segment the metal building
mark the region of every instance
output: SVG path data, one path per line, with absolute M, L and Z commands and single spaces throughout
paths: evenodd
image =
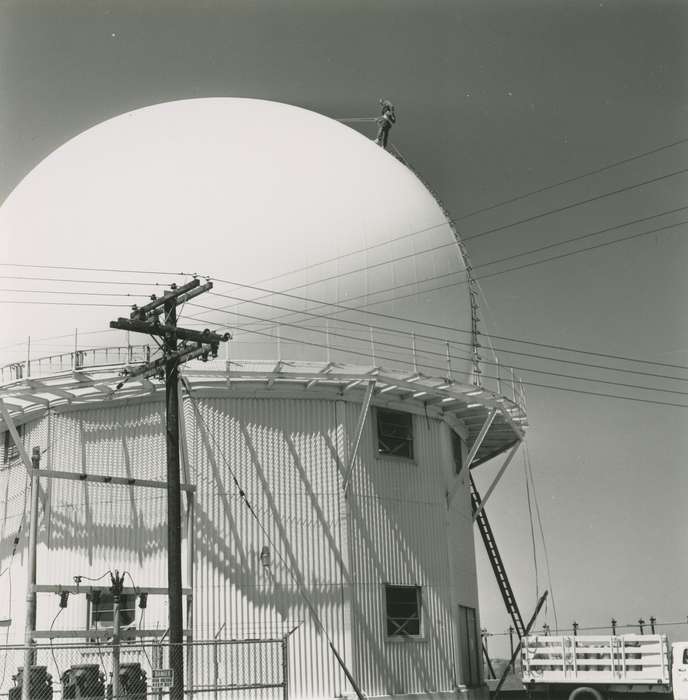
M 526 421 L 522 393 L 480 362 L 476 332 L 476 299 L 464 253 L 441 207 L 409 168 L 366 138 L 334 121 L 299 108 L 257 100 L 207 99 L 160 105 L 117 117 L 75 138 L 39 165 L 0 209 L 0 229 L 11 227 L 21 246 L 42 233 L 62 236 L 61 245 L 76 247 L 94 224 L 84 211 L 84 191 L 93 212 L 120 201 L 99 224 L 104 240 L 118 240 L 107 267 L 131 268 L 131 250 L 155 251 L 155 269 L 199 271 L 218 279 L 214 299 L 187 311 L 198 324 L 229 329 L 233 334 L 226 356 L 184 366 L 181 392 L 184 544 L 187 633 L 194 641 L 287 637 L 287 691 L 294 698 L 342 697 L 355 693 L 349 675 L 367 696 L 484 694 L 469 470 L 519 444 Z M 40 479 L 37 551 L 38 630 L 46 637 L 107 625 L 98 596 L 82 594 L 107 570 L 127 571 L 129 588 L 150 593 L 145 611 L 137 608 L 137 594 L 124 596 L 124 627 L 155 636 L 166 628 L 166 562 L 165 491 L 155 487 L 165 480 L 164 388 L 157 379 L 134 378 L 117 390 L 123 368 L 139 366 L 151 348 L 108 343 L 42 358 L 35 354 L 3 368 L 0 565 L 0 612 L 8 642 L 24 642 L 31 451 L 40 448 Z M 207 689 L 231 671 L 231 658 L 218 659 L 213 646 L 197 644 L 186 658 L 196 688 Z M 12 660 L 5 656 L 0 692 L 7 692 Z M 73 592 L 57 618 L 59 590 Z M 35 211 L 36 198 L 61 204 Z M 125 651 L 139 654 L 134 642 Z

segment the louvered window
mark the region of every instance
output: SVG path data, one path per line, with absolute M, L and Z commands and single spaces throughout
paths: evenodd
M 413 459 L 413 426 L 412 415 L 404 412 L 387 409 L 378 408 L 376 412 L 377 416 L 377 448 L 378 454 Z

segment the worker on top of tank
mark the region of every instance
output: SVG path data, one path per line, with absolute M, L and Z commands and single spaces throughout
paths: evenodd
M 395 109 L 393 104 L 388 100 L 380 99 L 381 111 L 381 116 L 377 119 L 378 131 L 375 141 L 376 143 L 386 149 L 387 145 L 389 132 L 392 126 L 396 121 Z

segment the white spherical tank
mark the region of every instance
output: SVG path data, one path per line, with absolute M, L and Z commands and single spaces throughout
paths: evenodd
M 185 325 L 223 326 L 233 331 L 232 357 L 328 358 L 388 366 L 408 362 L 415 343 L 419 366 L 438 376 L 446 372 L 440 339 L 452 329 L 470 330 L 471 312 L 464 264 L 454 234 L 437 202 L 415 175 L 397 159 L 365 137 L 338 122 L 302 108 L 255 99 L 213 98 L 164 103 L 120 115 L 84 132 L 51 154 L 24 179 L 0 209 L 0 231 L 6 262 L 90 268 L 61 276 L 127 282 L 115 291 L 141 294 L 156 291 L 152 283 L 167 284 L 179 272 L 207 275 L 215 280 L 215 290 L 184 309 Z M 126 300 L 112 298 L 122 310 L 93 307 L 32 307 L 32 326 L 45 335 L 66 327 L 97 328 L 118 315 L 127 316 Z M 458 380 L 470 375 L 470 334 L 454 335 L 468 344 L 454 351 L 453 370 Z M 18 338 L 28 335 L 19 314 L 14 314 L 9 327 Z M 48 289 L 74 289 L 74 284 L 52 282 Z M 149 275 L 132 275 L 126 270 L 151 270 Z M 92 284 L 88 289 L 102 291 L 116 288 Z M 114 276 L 101 270 L 123 270 Z

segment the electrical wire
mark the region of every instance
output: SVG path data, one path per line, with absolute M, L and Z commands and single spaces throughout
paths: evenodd
M 72 266 L 45 265 L 0 262 L 0 267 L 4 267 L 38 269 L 46 269 L 65 270 L 95 272 L 128 273 L 135 274 L 146 274 L 165 275 L 190 277 L 202 276 L 194 273 L 153 270 L 127 269 Z
M 557 362 L 567 363 L 611 371 L 636 374 L 678 381 L 688 381 L 688 378 L 684 378 L 654 373 L 582 362 L 565 360 L 504 349 L 492 347 L 493 353 L 500 352 L 507 354 L 514 354 Z M 246 317 L 257 321 L 294 327 L 300 330 L 317 330 L 280 320 L 276 322 L 271 319 L 227 310 L 223 308 L 207 307 L 197 304 L 191 304 L 191 306 L 229 315 Z M 452 343 L 472 348 L 472 343 L 455 340 L 451 341 L 434 336 L 416 334 L 416 338 L 426 339 L 444 343 Z M 287 307 L 244 299 L 245 303 L 254 304 L 272 309 L 292 311 Z M 374 330 L 371 326 L 362 322 L 345 319 L 338 319 L 343 323 L 364 328 L 369 331 Z M 308 311 L 298 312 L 312 318 L 329 320 L 330 316 L 326 314 L 318 314 Z M 408 335 L 408 331 L 380 327 L 376 327 L 375 330 L 403 335 Z M 240 297 L 213 292 L 209 295 L 224 298 L 239 299 Z M 549 374 L 550 372 L 514 366 L 513 369 Z M 376 344 L 398 348 L 398 343 L 392 344 L 377 339 Z M 446 353 L 440 353 L 435 351 L 425 350 L 423 353 L 446 357 Z M 466 360 L 471 358 L 464 356 L 450 355 L 450 359 Z M 483 359 L 480 363 L 498 366 L 498 362 Z M 235 326 L 236 330 L 248 331 L 252 326 L 246 325 L 244 326 Z M 619 356 L 610 356 L 616 359 L 632 360 L 630 358 L 623 358 Z M 571 376 L 561 374 L 562 377 L 572 378 Z M 351 338 L 350 333 L 344 337 Z M 340 335 L 333 331 L 332 335 Z M 368 342 L 362 338 L 360 342 Z M 566 348 L 558 347 L 557 349 L 563 350 Z
M 635 224 L 640 223 L 688 209 L 688 205 L 655 214 L 647 217 L 633 219 L 620 224 L 604 228 L 590 233 L 572 237 L 558 242 L 549 244 L 511 255 L 471 266 L 472 271 L 533 254 L 581 240 L 593 237 Z M 310 281 L 281 290 L 281 292 L 292 292 L 301 289 L 362 272 L 369 272 L 374 269 L 447 248 L 457 248 L 456 239 L 452 241 L 375 263 L 325 277 L 320 277 Z M 423 282 L 439 279 L 466 272 L 466 269 L 425 278 Z M 402 285 L 377 291 L 373 294 L 379 294 L 406 286 Z M 529 265 L 539 264 L 558 259 L 558 256 L 552 258 L 533 262 Z M 482 276 L 487 277 L 499 275 L 513 270 L 509 269 Z M 623 237 L 603 245 L 609 245 L 630 239 Z M 256 298 L 258 299 L 268 298 L 275 293 L 271 292 Z M 570 252 L 574 254 L 593 249 L 592 247 Z M 467 279 L 455 284 L 469 283 Z M 648 235 L 650 231 L 637 235 Z M 658 229 L 650 232 L 656 232 L 663 229 Z M 478 277 L 473 279 L 478 282 Z
M 124 570 L 122 574 L 123 577 L 128 576 L 131 582 L 134 589 L 136 595 L 139 596 L 140 594 L 140 590 L 135 583 L 133 578 L 131 574 L 128 570 Z M 142 638 L 140 638 L 140 645 L 143 652 L 148 662 L 150 667 L 153 668 L 152 662 L 148 654 L 144 644 Z M 141 606 L 141 610 L 139 624 L 139 629 L 143 631 L 143 620 L 145 612 L 145 608 Z
M 605 193 L 591 197 L 572 203 L 512 222 L 488 229 L 482 232 L 467 236 L 461 238 L 463 242 L 476 239 L 514 227 L 524 223 L 528 223 L 550 215 L 563 212 L 582 205 L 590 203 L 625 192 L 629 191 L 673 177 L 683 174 L 688 173 L 688 168 L 684 168 L 631 185 L 627 186 Z
M 504 271 L 499 271 L 490 275 L 485 276 L 492 276 L 495 274 L 501 274 L 507 271 L 512 271 L 516 269 L 520 269 L 545 262 L 549 260 L 557 259 L 582 252 L 589 249 L 583 249 L 584 250 L 575 251 L 542 261 L 538 261 Z M 614 241 L 605 243 L 598 246 L 594 246 L 590 249 L 600 247 L 631 238 L 649 234 L 658 230 L 664 230 L 664 228 L 653 230 L 654 231 L 640 233 L 633 236 L 620 238 Z M 605 356 L 606 357 L 614 357 L 614 359 L 622 359 L 635 362 L 649 362 L 644 360 L 638 360 L 635 358 L 624 358 L 607 354 L 597 353 L 591 353 Z M 528 341 L 517 339 L 508 339 L 517 342 L 533 342 L 533 344 L 545 347 L 556 347 L 559 349 L 565 349 L 561 346 L 552 346 L 542 343 L 535 343 L 532 341 Z M 238 285 L 238 283 L 225 280 L 217 280 L 230 284 L 241 286 L 248 286 L 250 289 L 255 287 L 251 285 Z M 683 368 L 685 366 L 674 365 L 667 363 L 651 363 L 654 364 Z M 399 286 L 376 292 L 378 294 L 398 288 L 401 286 L 409 286 L 407 285 L 399 285 Z M 351 310 L 352 308 L 356 310 L 361 310 L 361 307 L 343 307 L 344 309 Z M 270 291 L 269 294 L 281 294 L 286 295 L 284 292 Z M 51 304 L 56 304 L 67 305 L 66 303 L 56 302 L 45 302 Z M 8 302 L 11 303 L 43 303 L 41 302 Z M 569 349 L 576 352 L 590 352 L 576 349 Z M 665 228 L 669 228 L 681 224 L 676 224 Z M 291 312 L 294 314 L 300 314 L 303 312 Z M 365 313 L 374 313 L 376 312 L 362 311 Z M 323 305 L 334 305 L 323 302 Z M 425 290 L 426 291 L 435 291 L 435 289 Z M 396 300 L 403 297 L 396 297 Z M 500 336 L 493 336 L 499 339 Z M 375 303 L 383 303 L 381 302 L 372 302 Z M 436 289 L 440 289 L 444 287 L 440 287 Z M 597 235 L 595 234 L 587 234 L 590 235 Z M 461 332 L 468 332 L 466 331 L 458 331 Z M 686 223 L 685 221 L 680 223 Z M 453 286 L 452 284 L 447 286 Z M 64 293 L 70 293 L 69 291 Z
M 665 393 L 687 394 L 679 390 L 659 388 L 600 379 L 592 377 L 584 377 L 526 367 L 515 366 L 511 369 L 564 378 L 605 384 Z M 342 334 L 331 330 L 325 331 L 295 324 L 286 323 L 282 324 L 302 331 L 324 333 L 332 336 L 339 337 L 368 344 L 368 339 L 352 337 L 350 333 Z M 683 378 L 644 372 L 636 370 L 624 370 L 604 365 L 594 365 L 590 363 L 577 363 L 587 366 L 621 372 L 634 373 L 653 376 L 673 381 L 688 381 L 688 378 Z M 472 357 L 444 353 L 427 349 L 418 351 L 422 354 L 462 361 L 471 361 Z M 398 343 L 390 343 L 377 339 L 375 345 L 398 349 Z M 481 364 L 499 366 L 499 363 L 482 359 Z M 253 319 L 260 318 L 255 316 L 233 312 L 234 316 L 242 316 Z M 241 326 L 236 326 L 237 331 L 251 332 L 251 329 Z M 398 362 L 404 360 L 388 357 L 382 358 Z M 368 357 L 368 352 L 360 352 L 356 354 Z M 435 365 L 431 368 L 444 371 L 443 369 Z M 469 343 L 460 343 L 465 345 Z
M 77 576 L 78 579 L 93 582 L 97 582 L 108 576 L 112 576 L 112 572 L 113 571 L 109 570 L 104 573 L 104 574 L 97 578 L 91 578 L 86 576 L 80 575 Z
M 408 323 L 415 323 L 422 326 L 434 327 L 459 333 L 472 333 L 464 329 L 449 329 L 444 325 L 410 318 L 406 318 L 386 313 L 371 311 L 362 306 L 358 307 L 345 305 L 340 303 L 315 299 L 245 283 L 214 277 L 213 280 L 254 291 L 265 292 L 272 295 L 281 296 L 303 302 L 316 303 L 315 309 L 329 307 L 346 311 L 358 311 L 367 315 Z M 566 349 L 583 354 L 590 354 L 640 363 L 671 367 L 682 369 L 688 369 L 687 365 L 678 365 L 622 356 L 618 355 L 599 353 L 561 346 L 557 346 L 504 336 L 492 335 L 493 338 L 537 345 L 543 347 L 550 347 L 558 349 Z M 397 301 L 408 296 L 414 296 L 418 292 L 414 292 L 410 295 L 397 296 L 392 299 L 372 303 L 386 303 L 390 301 Z M 420 293 L 433 292 L 454 284 L 424 290 Z M 313 314 L 312 310 L 308 312 L 292 310 L 292 315 Z M 397 285 L 399 286 L 380 291 L 389 291 L 409 285 Z M 643 232 L 643 236 L 657 231 L 653 230 L 648 232 Z M 211 295 L 223 296 L 216 292 L 211 292 Z M 672 226 L 682 225 L 688 222 L 681 222 Z M 331 312 L 327 315 L 331 318 L 335 312 Z M 227 296 L 227 298 L 240 299 L 242 298 Z M 351 301 L 361 297 L 354 297 L 348 301 Z M 435 337 L 436 341 L 445 339 Z M 574 255 L 577 251 L 565 255 Z M 243 300 L 249 302 L 252 300 Z
M 84 291 L 82 292 L 70 290 L 46 290 L 24 289 L 12 289 L 2 288 L 0 292 L 7 293 L 20 293 L 43 294 L 77 295 L 86 296 L 131 297 L 142 298 L 146 298 L 149 296 L 144 294 L 120 293 L 99 292 L 89 291 Z
M 524 199 L 580 180 L 606 171 L 614 168 L 634 161 L 647 156 L 655 154 L 681 144 L 688 142 L 688 138 L 684 138 L 673 142 L 635 155 L 609 164 L 593 170 L 557 182 L 528 192 L 472 211 L 461 215 L 454 220 L 460 221 L 474 216 Z
M 316 309 L 327 307 L 339 308 L 343 311 L 357 311 L 361 313 L 385 316 L 389 315 L 371 311 L 367 307 L 373 306 L 384 303 L 397 302 L 404 298 L 431 293 L 457 286 L 468 284 L 468 280 L 463 280 L 395 296 L 393 298 L 370 302 L 357 306 L 348 306 L 333 302 L 311 299 L 276 290 L 268 290 L 254 285 L 242 284 L 219 278 L 213 280 L 259 291 L 268 291 L 269 294 L 298 299 L 302 301 L 316 302 Z M 586 248 L 551 257 L 540 261 L 536 261 L 493 273 L 486 274 L 474 279 L 479 282 L 488 278 L 555 260 L 561 259 L 584 252 L 633 239 L 686 224 L 688 220 L 624 237 Z M 421 284 L 459 274 L 459 270 L 427 278 L 421 281 L 414 281 L 397 285 L 370 293 L 366 293 L 351 297 L 346 301 L 351 302 L 364 298 L 394 291 L 407 287 Z M 397 320 L 426 325 L 440 325 L 438 324 L 424 324 L 414 319 L 402 319 L 396 316 Z M 305 312 L 293 310 L 291 316 L 301 315 Z M 458 332 L 471 332 L 463 330 Z M 333 311 L 330 315 L 337 313 Z
M 62 678 L 62 674 L 57 663 L 54 651 L 53 644 L 53 638 L 49 636 L 49 640 L 52 658 L 57 672 L 59 680 Z M 50 632 L 52 632 L 55 623 L 58 618 L 64 609 L 63 607 L 60 607 L 57 613 L 53 619 L 50 626 Z
M 142 286 L 150 287 L 151 286 L 168 286 L 168 283 L 150 282 L 120 281 L 84 279 L 44 277 L 6 275 L 0 275 L 0 279 L 7 279 L 29 281 L 46 281 L 55 282 L 78 283 L 85 283 L 107 285 Z
M 598 378 L 573 375 L 532 368 L 514 366 L 510 369 L 574 380 L 642 390 L 688 396 L 688 392 L 675 389 L 667 389 L 607 380 Z M 459 356 L 426 349 L 417 351 L 419 354 L 470 362 L 473 359 L 469 356 Z M 368 344 L 369 340 L 365 338 L 352 337 L 351 334 L 344 334 L 329 330 L 327 335 Z M 292 323 L 282 323 L 281 325 L 308 332 L 324 333 L 323 329 L 315 329 Z M 398 349 L 398 343 L 387 342 L 375 339 L 375 345 Z M 240 316 L 252 319 L 260 318 L 252 315 L 235 312 L 225 312 L 236 316 Z M 668 380 L 688 382 L 688 378 L 681 378 L 659 375 Z M 404 361 L 400 358 L 385 356 L 379 358 L 399 362 Z M 485 364 L 497 366 L 499 363 L 481 359 L 481 364 Z M 237 326 L 236 330 L 251 332 L 248 328 Z M 370 357 L 368 352 L 355 352 L 354 354 Z M 443 369 L 433 364 L 432 368 L 438 370 Z M 347 352 L 354 352 L 350 348 Z
M 41 305 L 64 306 L 76 307 L 85 306 L 92 306 L 104 308 L 129 308 L 129 305 L 115 304 L 92 303 L 86 302 L 59 302 L 41 301 L 19 300 L 10 300 L 0 299 L 0 303 L 5 304 Z
M 535 486 L 530 455 L 527 442 L 524 440 L 524 463 L 526 466 L 526 479 L 530 479 L 533 496 L 533 500 L 535 504 L 535 508 L 543 549 L 548 579 L 549 600 L 551 601 L 555 625 L 555 629 L 559 627 L 556 606 L 554 590 L 551 574 L 548 550 L 543 527 L 540 509 Z
M 682 408 L 688 408 L 688 405 L 662 401 L 598 392 L 577 389 L 544 384 L 523 380 L 519 382 L 526 386 L 530 386 L 599 397 L 616 399 L 655 405 L 668 406 Z M 368 357 L 368 353 L 357 352 L 347 348 L 330 346 L 329 348 L 322 343 L 309 342 L 303 339 L 291 338 L 282 338 L 283 341 L 326 349 L 330 349 L 360 356 Z M 268 333 L 255 330 L 248 330 L 244 332 L 269 337 L 274 340 L 274 336 Z M 498 380 L 498 377 L 488 375 L 483 373 L 481 376 L 486 379 Z M 429 369 L 438 369 L 443 371 L 443 368 L 439 368 L 428 364 Z M 388 359 L 383 357 L 381 355 L 381 359 Z
M 683 169 L 609 192 L 582 200 L 529 217 L 496 227 L 471 235 L 461 236 L 461 242 L 465 242 L 507 229 L 518 225 L 536 220 L 552 214 L 564 211 L 611 196 L 688 172 L 688 168 Z M 462 217 L 448 219 L 443 222 L 406 234 L 383 243 L 329 259 L 315 264 L 322 265 L 360 252 L 364 252 L 375 247 L 432 230 L 447 225 L 451 225 L 473 214 L 469 214 Z M 262 281 L 272 281 L 281 277 L 308 269 L 314 265 L 310 265 Z
M 611 196 L 688 172 L 688 167 L 624 187 L 560 207 L 523 219 L 512 222 L 472 235 L 462 237 L 462 242 L 485 236 L 490 234 L 544 217 L 554 213 L 558 213 Z M 199 276 L 198 273 L 192 273 L 151 270 L 140 270 L 113 268 L 101 268 L 70 266 L 36 265 L 13 263 L 0 263 L 0 266 L 9 267 L 20 267 L 34 269 L 51 269 L 139 274 L 162 274 L 176 276 Z M 408 235 L 411 235 L 452 223 L 456 223 L 457 219 L 452 219 Z
M 539 580 L 536 548 L 532 507 L 529 483 L 525 457 L 525 451 L 523 461 L 527 502 L 528 508 L 532 550 L 535 584 L 535 602 L 539 601 Z
M 122 332 L 117 329 L 106 328 L 104 329 L 97 329 L 82 331 L 78 331 L 78 336 L 92 335 L 105 333 Z M 55 340 L 65 338 L 74 338 L 74 333 L 43 337 L 32 339 L 32 344 L 36 344 L 48 340 Z M 26 344 L 25 339 L 8 345 L 0 346 L 0 350 L 10 348 L 19 345 Z
M 680 225 L 687 222 L 680 222 L 677 224 L 671 225 L 667 227 L 663 227 L 631 236 L 625 237 L 609 242 L 600 245 L 571 252 L 540 261 L 536 261 L 520 266 L 482 276 L 478 280 L 516 270 L 521 269 L 553 260 L 562 258 L 599 247 L 613 244 L 617 242 L 621 242 L 629 239 L 653 233 Z M 254 289 L 267 292 L 267 296 L 277 294 L 285 296 L 291 296 L 282 291 L 262 289 L 254 285 L 241 284 L 236 282 L 219 278 L 213 278 L 218 281 L 235 286 Z M 363 307 L 351 307 L 341 306 L 346 310 L 356 310 L 376 315 L 381 315 L 374 312 L 364 310 Z M 392 291 L 410 285 L 399 285 L 383 290 L 379 290 L 376 294 Z M 425 293 L 434 291 L 458 284 L 462 284 L 465 282 L 461 282 L 430 289 L 423 291 Z M 649 362 L 644 360 L 637 360 L 634 358 L 619 358 L 619 356 L 607 355 L 603 355 L 607 357 L 614 357 L 614 359 L 625 359 L 629 361 L 640 362 Z M 619 227 L 611 227 L 591 234 L 587 234 L 582 237 L 587 237 L 608 231 Z M 638 219 L 619 226 L 629 225 L 632 223 L 638 223 L 654 217 L 647 217 L 644 219 Z M 654 364 L 662 364 L 666 366 L 685 368 L 685 366 L 677 365 L 673 365 L 666 363 L 651 363 Z M 661 213 L 653 216 L 660 216 L 664 214 L 672 213 L 686 207 L 681 208 Z M 423 280 L 425 282 L 447 276 L 446 274 Z M 77 304 L 68 304 L 64 302 L 45 302 L 48 303 L 66 305 L 79 305 Z M 517 257 L 521 255 L 526 255 L 537 251 L 539 249 L 535 249 L 531 251 L 511 257 Z M 532 343 L 534 344 L 546 347 L 557 347 L 563 349 L 559 346 L 550 346 L 546 344 L 538 343 Z M 335 304 L 326 302 L 320 302 L 321 304 L 329 306 L 339 306 Z M 533 342 L 519 339 L 508 339 L 516 342 Z M 80 269 L 87 269 L 100 271 L 104 268 L 77 268 Z M 41 302 L 22 302 L 18 301 L 8 303 L 43 303 Z M 499 261 L 492 261 L 481 265 L 484 266 L 498 262 Z M 559 244 L 551 244 L 540 249 L 545 249 Z M 469 331 L 461 330 L 457 329 L 457 332 L 471 332 Z M 499 336 L 494 335 L 495 338 L 507 339 Z M 395 297 L 395 301 L 405 297 Z M 573 350 L 577 352 L 585 352 L 587 351 Z M 386 302 L 374 302 L 371 304 L 382 303 Z M 413 319 L 403 319 L 413 322 Z M 351 301 L 361 297 L 354 297 Z M 296 298 L 305 299 L 302 297 L 294 297 Z M 416 282 L 408 284 L 418 284 Z M 452 275 L 457 273 L 448 273 Z M 430 324 L 434 326 L 439 324 Z M 49 266 L 40 266 L 43 267 L 51 267 Z M 295 313 L 302 313 L 300 312 L 292 312 Z

